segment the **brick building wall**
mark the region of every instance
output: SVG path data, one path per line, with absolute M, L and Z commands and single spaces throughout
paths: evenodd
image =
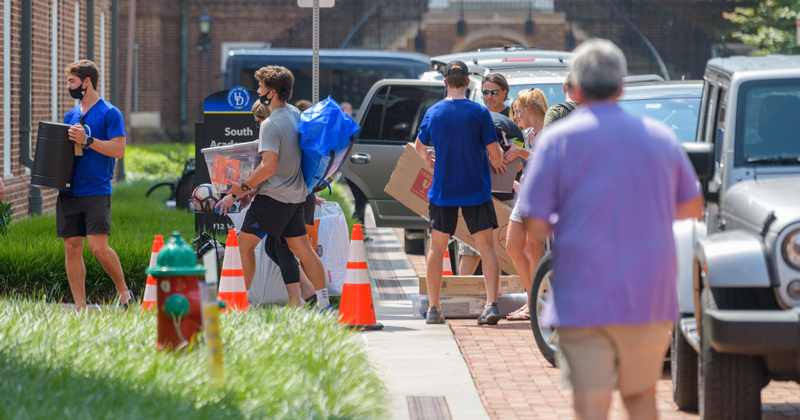
M 226 42 L 271 43 L 272 47 L 293 48 L 311 48 L 311 9 L 300 9 L 295 1 L 277 0 L 199 0 L 186 2 L 188 50 L 187 67 L 187 132 L 184 141 L 193 142 L 194 122 L 200 119 L 202 98 L 221 89 L 223 81 L 221 66 L 221 45 Z M 162 125 L 160 130 L 132 129 L 131 144 L 181 140 L 180 131 L 180 24 L 181 0 L 137 0 L 135 41 L 139 48 L 138 101 L 140 112 L 157 112 Z M 466 15 L 470 33 L 483 32 L 487 34 L 476 40 L 469 37 L 459 37 L 456 33 L 457 13 L 447 12 L 429 12 L 418 25 L 423 28 L 426 40 L 425 54 L 438 55 L 476 46 L 484 47 L 511 44 L 526 44 L 563 50 L 565 29 L 565 22 L 563 13 L 535 14 L 536 34 L 526 37 L 523 32 L 527 14 L 509 14 L 479 13 Z M 378 0 L 337 0 L 334 9 L 320 9 L 320 48 L 338 48 L 351 29 Z M 405 0 L 404 3 L 390 3 L 371 20 L 363 37 L 377 37 L 390 31 L 398 16 L 413 17 L 416 10 L 422 17 L 427 7 L 427 0 Z M 125 91 L 125 70 L 129 0 L 122 0 L 120 4 L 120 93 Z M 199 36 L 197 19 L 204 11 L 213 19 L 211 33 L 213 45 L 209 51 L 201 53 L 197 47 Z M 414 31 L 406 42 L 398 42 L 390 49 L 414 51 Z M 510 38 L 496 35 L 499 29 L 516 35 Z M 383 26 L 373 24 L 382 15 Z
M 2 0 L 0 4 L 0 47 L 0 65 L 4 70 L 8 65 L 10 72 L 10 89 L 6 92 L 5 83 L 0 84 L 0 90 L 3 100 L 9 95 L 10 106 L 7 110 L 0 100 L 0 131 L 2 138 L 0 145 L 0 172 L 7 190 L 6 201 L 11 203 L 15 218 L 29 216 L 30 184 L 29 169 L 20 163 L 21 144 L 20 131 L 20 91 L 21 75 L 24 70 L 30 72 L 31 82 L 31 150 L 35 152 L 39 121 L 52 121 L 61 122 L 65 113 L 75 106 L 65 87 L 66 83 L 64 68 L 76 58 L 75 30 L 77 25 L 79 35 L 77 56 L 81 59 L 87 58 L 86 16 L 87 0 Z M 110 94 L 111 36 L 111 0 L 94 0 L 94 60 L 101 68 L 100 82 L 105 88 L 98 86 L 98 91 Z M 32 2 L 32 52 L 30 69 L 21 69 L 22 15 L 22 2 Z M 57 192 L 50 190 L 42 190 L 42 213 L 54 213 Z M 5 61 L 4 41 L 7 35 L 10 41 L 9 62 Z M 9 31 L 5 28 L 5 2 L 10 6 Z M 6 160 L 5 151 L 6 144 L 10 145 L 10 159 Z M 11 118 L 7 135 L 5 124 L 6 114 Z M 105 33 L 101 32 L 101 23 L 104 19 Z M 76 3 L 79 11 L 77 23 L 75 10 Z
M 187 2 L 187 129 L 187 141 L 193 141 L 194 122 L 200 118 L 202 98 L 221 89 L 223 82 L 220 53 L 223 42 L 273 42 L 278 39 L 290 40 L 289 31 L 297 29 L 295 45 L 282 45 L 286 47 L 311 47 L 310 36 L 307 46 L 299 42 L 311 29 L 302 30 L 297 25 L 305 25 L 312 14 L 311 9 L 300 9 L 295 1 L 275 0 L 241 0 L 233 1 L 210 0 Z M 139 50 L 138 96 L 139 112 L 159 112 L 163 132 L 135 130 L 131 140 L 133 144 L 167 140 L 180 141 L 180 82 L 181 0 L 137 0 L 135 40 Z M 129 0 L 121 0 L 120 5 L 120 60 L 121 76 L 119 80 L 120 92 L 125 92 L 125 78 Z M 211 33 L 212 48 L 205 53 L 196 48 L 200 37 L 197 19 L 204 11 L 213 19 Z M 346 26 L 352 23 L 322 19 L 321 26 L 323 33 L 330 32 L 332 26 Z M 322 48 L 336 48 L 339 41 L 328 38 L 322 38 Z M 347 0 L 340 0 L 335 7 L 345 8 Z M 354 15 L 353 20 L 361 16 Z

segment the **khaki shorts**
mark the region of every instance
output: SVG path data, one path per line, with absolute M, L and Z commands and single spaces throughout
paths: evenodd
M 565 385 L 570 386 L 577 392 L 618 388 L 623 396 L 636 395 L 650 388 L 662 376 L 664 359 L 669 346 L 673 322 L 659 322 L 635 326 L 613 325 L 596 328 L 558 328 L 559 345 L 557 357 L 557 363 L 562 372 L 562 377 Z

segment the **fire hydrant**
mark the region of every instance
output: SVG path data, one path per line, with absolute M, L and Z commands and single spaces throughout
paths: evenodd
M 163 350 L 181 350 L 193 342 L 201 331 L 202 325 L 202 306 L 199 282 L 204 276 L 205 270 L 202 265 L 197 264 L 196 254 L 193 250 L 181 237 L 179 232 L 173 232 L 173 236 L 159 253 L 157 259 L 157 266 L 147 269 L 147 274 L 151 274 L 155 278 L 157 286 L 157 340 L 156 349 Z

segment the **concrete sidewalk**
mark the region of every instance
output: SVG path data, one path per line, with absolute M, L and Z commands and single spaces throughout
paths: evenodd
M 423 319 L 413 319 L 410 295 L 418 292 L 418 275 L 424 272 L 424 255 L 405 255 L 398 233 L 391 229 L 366 228 L 366 235 L 372 238 L 366 245 L 377 321 L 385 326 L 384 330 L 361 333 L 368 345 L 369 354 L 387 388 L 392 402 L 387 414 L 393 419 L 554 419 L 565 420 L 574 419 L 571 391 L 560 386 L 560 371 L 549 364 L 539 352 L 528 322 L 511 322 L 503 320 L 496 326 L 477 326 L 474 319 L 449 319 L 447 325 L 426 325 Z M 800 387 L 797 383 L 772 381 L 762 392 L 762 419 L 800 418 Z M 679 411 L 672 400 L 671 378 L 668 368 L 657 384 L 657 410 L 661 419 L 698 419 L 697 413 Z M 615 392 L 608 418 L 627 418 L 619 394 Z
M 370 358 L 376 366 L 391 398 L 391 405 L 388 413 L 392 419 L 489 419 L 488 415 L 452 331 L 448 325 L 426 325 L 424 319 L 413 319 L 410 295 L 418 292 L 418 277 L 410 263 L 394 230 L 386 228 L 365 228 L 365 235 L 372 239 L 366 245 L 377 321 L 385 326 L 382 331 L 361 332 L 367 343 Z

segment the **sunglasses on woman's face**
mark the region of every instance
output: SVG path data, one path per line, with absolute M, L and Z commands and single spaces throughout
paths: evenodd
M 492 96 L 496 96 L 502 91 L 500 90 L 483 90 L 481 91 L 483 95 L 484 96 L 488 96 L 490 93 L 491 95 Z

